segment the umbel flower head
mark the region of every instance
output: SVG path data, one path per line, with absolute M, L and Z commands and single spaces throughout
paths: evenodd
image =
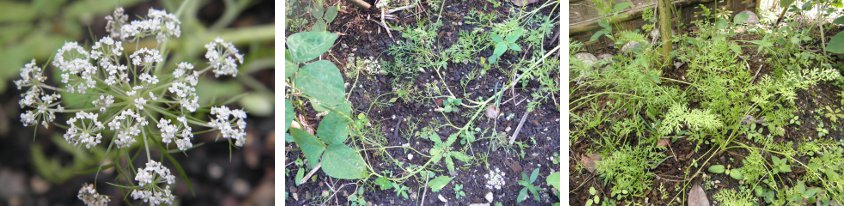
M 172 38 L 177 38 L 181 36 L 180 22 L 177 16 L 162 10 L 149 9 L 147 16 L 131 21 L 120 7 L 113 14 L 105 18 L 107 35 L 90 44 L 67 42 L 52 56 L 52 61 L 41 66 L 34 60 L 24 65 L 15 84 L 22 92 L 19 104 L 23 111 L 20 115 L 23 126 L 43 125 L 45 128 L 54 125 L 64 129 L 64 139 L 72 145 L 86 149 L 109 147 L 109 153 L 120 155 L 137 154 L 132 151 L 145 151 L 147 161 L 144 168 L 138 168 L 135 174 L 118 175 L 127 188 L 131 188 L 131 198 L 151 205 L 172 204 L 175 198 L 170 189 L 176 179 L 163 164 L 152 160 L 150 146 L 163 153 L 173 148 L 184 152 L 194 147 L 194 127 L 207 128 L 218 131 L 221 137 L 238 147 L 246 144 L 246 112 L 220 105 L 201 105 L 196 88 L 201 76 L 212 73 L 214 77 L 227 76 L 235 77 L 244 58 L 235 45 L 218 37 L 205 45 L 207 51 L 203 62 L 168 62 L 165 43 Z M 80 189 L 78 198 L 88 205 L 106 205 L 110 197 L 98 194 L 91 184 L 86 184 Z M 61 92 L 89 98 L 84 102 L 63 102 Z M 50 85 L 44 69 L 53 69 L 59 72 L 56 86 Z M 197 117 L 193 114 L 198 111 L 211 111 L 208 117 Z M 69 118 L 65 121 L 56 121 L 57 114 Z M 115 164 L 114 167 L 132 167 L 131 164 Z M 139 43 L 151 40 L 155 45 Z M 116 171 L 134 171 L 136 167 Z M 135 158 L 125 157 L 131 161 Z

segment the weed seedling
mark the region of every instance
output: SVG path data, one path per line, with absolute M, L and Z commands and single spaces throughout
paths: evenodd
M 488 58 L 490 63 L 491 64 L 495 64 L 500 56 L 504 54 L 506 51 L 511 50 L 517 52 L 521 52 L 521 46 L 515 43 L 524 33 L 524 29 L 520 28 L 516 28 L 508 33 L 504 34 L 495 33 L 491 34 L 492 41 L 495 46 L 494 47 L 493 54 Z M 501 36 L 504 35 L 504 37 Z
M 586 201 L 585 206 L 599 205 L 601 200 L 600 194 L 598 194 L 596 189 L 594 187 L 590 187 L 588 193 L 593 197 L 589 199 Z
M 457 199 L 461 199 L 467 195 L 462 191 L 463 185 L 461 184 L 456 184 L 453 189 L 455 194 L 455 196 Z
M 540 188 L 537 186 L 532 185 L 538 177 L 539 172 L 539 168 L 535 168 L 531 173 L 529 178 L 526 173 L 521 173 L 521 179 L 517 183 L 523 187 L 520 191 L 517 197 L 517 202 L 520 203 L 527 199 L 529 191 L 533 195 L 536 201 L 540 201 L 540 197 L 538 192 Z
M 456 140 L 458 135 L 454 134 L 450 135 L 449 136 L 444 143 L 440 136 L 433 132 L 428 138 L 436 144 L 432 147 L 430 151 L 431 156 L 431 162 L 437 163 L 441 160 L 444 160 L 448 169 L 450 173 L 455 173 L 454 158 L 463 162 L 469 162 L 473 158 L 459 151 L 452 151 L 451 146 Z

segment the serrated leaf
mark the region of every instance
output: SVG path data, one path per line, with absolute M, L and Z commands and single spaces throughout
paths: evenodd
M 522 51 L 520 46 L 517 44 L 513 43 L 509 43 L 508 47 L 512 50 L 517 52 L 521 52 Z
M 301 70 L 295 78 L 295 87 L 301 91 L 310 98 L 312 104 L 317 104 L 323 107 L 336 108 L 343 105 L 345 102 L 344 84 L 342 75 L 334 64 L 325 60 L 322 60 L 310 63 L 301 68 Z
M 471 161 L 472 158 L 469 156 L 461 152 L 457 151 L 454 151 L 450 152 L 451 156 L 463 162 L 467 162 Z
M 360 153 L 343 144 L 336 144 L 332 145 L 329 145 L 322 158 L 322 170 L 329 176 L 340 179 L 362 179 L 367 177 L 367 167 L 365 162 Z
M 455 168 L 453 160 L 451 157 L 452 156 L 444 156 L 444 159 L 448 170 L 453 174 L 455 172 Z
M 707 170 L 711 173 L 717 174 L 721 174 L 725 172 L 725 168 L 724 165 L 711 165 Z
M 517 203 L 520 203 L 527 199 L 527 188 L 522 188 L 524 189 L 521 189 L 517 197 Z
M 524 31 L 525 30 L 521 28 L 517 28 L 514 30 L 505 37 L 506 42 L 510 43 L 514 43 L 523 35 Z
M 436 178 L 430 181 L 429 181 L 428 185 L 432 190 L 432 192 L 437 192 L 444 188 L 453 178 L 452 177 L 444 176 L 440 176 Z
M 336 17 L 338 13 L 339 7 L 339 5 L 334 5 L 336 6 L 331 6 L 327 8 L 325 13 L 324 16 L 325 21 L 329 23 L 333 21 Z
M 317 165 L 320 161 L 320 157 L 326 149 L 326 145 L 314 136 L 300 129 L 296 128 L 290 128 L 290 132 L 294 139 L 294 140 L 304 154 L 309 164 L 310 168 L 312 168 Z
M 315 59 L 330 49 L 339 36 L 334 33 L 322 31 L 313 31 L 309 32 L 302 32 L 291 35 L 287 38 L 287 46 L 292 58 L 290 59 L 294 62 L 301 63 Z
M 292 104 L 289 99 L 285 99 L 285 118 L 284 131 L 287 131 L 294 118 L 294 109 Z
M 840 54 L 844 53 L 844 32 L 839 32 L 831 38 L 826 47 L 827 51 Z
M 383 177 L 380 177 L 375 180 L 375 184 L 379 186 L 380 190 L 385 190 L 393 188 L 393 186 L 392 181 L 391 181 L 385 177 L 381 176 Z
M 349 134 L 349 121 L 336 112 L 329 112 L 320 122 L 317 131 L 317 136 L 329 145 L 334 144 L 342 144 L 347 138 Z

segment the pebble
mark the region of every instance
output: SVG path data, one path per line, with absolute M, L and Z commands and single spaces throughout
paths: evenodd
M 211 163 L 208 167 L 208 173 L 212 179 L 218 179 L 222 177 L 223 173 L 223 168 L 217 164 L 213 163 Z
M 50 189 L 50 184 L 41 178 L 37 176 L 33 176 L 30 180 L 30 186 L 35 193 L 38 194 L 42 194 L 46 192 Z
M 440 194 L 439 196 L 438 194 L 438 198 L 441 202 L 445 203 L 448 203 L 448 200 Z
M 624 53 L 633 52 L 638 49 L 642 46 L 640 42 L 636 41 L 632 41 L 627 43 L 622 47 L 621 51 Z
M 603 60 L 611 60 L 613 57 L 613 55 L 605 53 L 604 54 L 600 54 L 598 57 L 598 59 Z
M 408 160 L 412 160 L 413 159 L 413 155 L 412 154 L 408 154 Z
M 245 196 L 249 194 L 251 189 L 251 187 L 248 182 L 242 179 L 238 178 L 232 184 L 232 190 L 234 194 L 241 196 Z
M 743 14 L 747 14 L 748 16 L 747 20 L 744 23 L 744 24 L 749 25 L 754 25 L 759 23 L 759 19 L 757 15 L 754 12 L 746 10 L 741 12 L 740 11 L 737 15 Z
M 594 55 L 590 53 L 583 52 L 575 54 L 575 58 L 576 58 L 581 61 L 588 66 L 593 66 L 596 62 L 597 64 L 598 58 Z
M 28 189 L 27 187 L 26 180 L 28 179 L 24 173 L 17 171 L 5 169 L 0 169 L 0 185 L 3 185 L 0 188 L 0 199 L 7 199 L 25 194 Z
M 494 198 L 494 196 L 492 192 L 488 192 L 485 196 L 485 198 L 489 203 L 493 202 Z

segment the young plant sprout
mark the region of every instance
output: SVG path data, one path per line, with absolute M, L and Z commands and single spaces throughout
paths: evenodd
M 196 88 L 200 76 L 210 71 L 217 77 L 226 76 L 237 77 L 238 67 L 244 60 L 243 56 L 233 44 L 218 37 L 206 45 L 207 53 L 203 56 L 209 61 L 197 65 L 187 62 L 167 62 L 167 40 L 180 37 L 180 22 L 177 16 L 163 10 L 149 9 L 147 17 L 129 22 L 122 8 L 117 8 L 111 16 L 106 17 L 108 34 L 89 47 L 73 42 L 67 42 L 57 51 L 50 64 L 60 73 L 59 86 L 49 86 L 43 69 L 33 60 L 22 68 L 19 80 L 14 81 L 18 89 L 23 91 L 19 103 L 24 112 L 20 115 L 23 126 L 56 126 L 65 130 L 64 139 L 72 145 L 82 148 L 108 147 L 108 153 L 126 155 L 121 157 L 133 162 L 132 151 L 143 150 L 147 156 L 144 168 L 133 168 L 132 164 L 113 163 L 120 175 L 124 181 L 115 181 L 121 188 L 131 192 L 130 198 L 151 205 L 173 204 L 175 198 L 170 189 L 176 179 L 164 164 L 153 159 L 150 148 L 157 146 L 163 154 L 171 147 L 183 152 L 193 147 L 194 127 L 203 127 L 219 131 L 222 137 L 239 148 L 246 143 L 246 113 L 242 110 L 219 106 L 211 107 L 209 120 L 203 120 L 192 115 L 201 108 Z M 107 205 L 111 198 L 97 193 L 95 184 L 85 183 L 79 191 L 78 198 L 88 205 Z M 93 100 L 88 105 L 75 102 L 63 102 L 62 94 L 86 97 Z M 139 43 L 149 37 L 155 37 L 154 46 Z M 65 122 L 56 121 L 57 113 L 71 117 Z

